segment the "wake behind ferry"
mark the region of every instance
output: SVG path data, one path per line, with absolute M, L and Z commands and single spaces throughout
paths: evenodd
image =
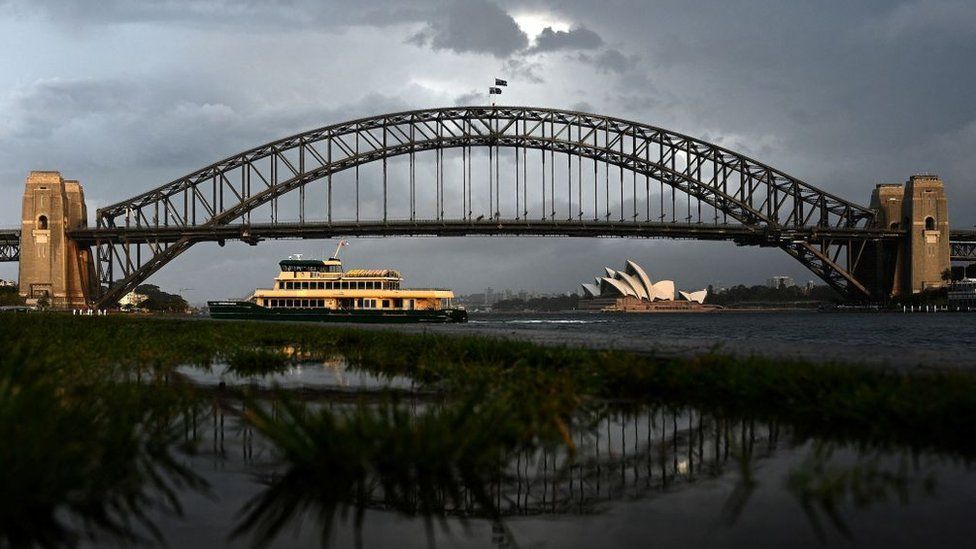
M 454 293 L 447 289 L 419 289 L 401 288 L 402 277 L 398 271 L 389 269 L 354 269 L 344 272 L 338 253 L 347 242 L 341 240 L 333 256 L 326 260 L 307 260 L 298 255 L 279 262 L 281 270 L 271 289 L 257 289 L 249 299 L 241 301 L 208 301 L 210 317 L 217 319 L 239 319 L 344 322 L 397 323 L 421 322 L 440 323 L 467 321 L 467 311 L 453 305 Z

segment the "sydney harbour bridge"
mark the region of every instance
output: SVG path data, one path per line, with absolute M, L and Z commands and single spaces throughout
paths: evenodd
M 867 206 L 836 196 L 759 161 L 717 145 L 651 125 L 606 116 L 555 109 L 496 106 L 439 108 L 380 115 L 313 129 L 241 152 L 150 190 L 99 209 L 90 228 L 80 185 L 53 172 L 31 172 L 25 191 L 21 228 L 0 231 L 0 261 L 20 261 L 20 292 L 30 298 L 46 297 L 63 306 L 111 307 L 127 293 L 196 243 L 237 240 L 256 245 L 264 239 L 352 236 L 409 236 L 529 235 L 536 236 L 662 238 L 732 241 L 736 244 L 780 248 L 852 301 L 879 301 L 941 285 L 941 275 L 952 261 L 976 261 L 976 232 L 949 230 L 945 193 L 937 176 L 912 176 L 905 185 L 877 185 Z

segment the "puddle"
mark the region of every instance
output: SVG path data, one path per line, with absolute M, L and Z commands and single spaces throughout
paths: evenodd
M 347 361 L 340 356 L 324 361 L 305 361 L 292 365 L 277 373 L 245 376 L 234 373 L 226 363 L 216 363 L 208 369 L 197 366 L 184 365 L 177 368 L 177 372 L 196 384 L 206 387 L 216 387 L 222 383 L 229 387 L 255 387 L 263 389 L 275 388 L 347 391 L 351 392 L 364 391 L 394 390 L 413 391 L 417 385 L 409 378 L 402 376 L 380 376 L 350 367 Z

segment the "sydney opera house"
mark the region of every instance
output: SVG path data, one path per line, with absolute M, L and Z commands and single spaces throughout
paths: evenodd
M 595 284 L 583 283 L 584 298 L 580 303 L 581 308 L 589 310 L 636 312 L 695 311 L 713 310 L 718 307 L 703 304 L 708 290 L 689 292 L 678 291 L 680 299 L 676 298 L 675 283 L 671 280 L 663 280 L 653 283 L 643 268 L 632 260 L 627 260 L 624 271 L 616 271 L 608 267 L 605 268 L 605 276 L 595 278 Z

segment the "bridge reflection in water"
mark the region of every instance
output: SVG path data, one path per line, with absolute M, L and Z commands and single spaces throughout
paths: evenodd
M 209 415 L 184 417 L 186 443 L 198 439 L 210 445 L 212 459 L 221 470 L 231 463 L 240 463 L 265 485 L 246 507 L 265 506 L 238 524 L 239 531 L 267 543 L 284 534 L 264 531 L 250 520 L 305 521 L 309 531 L 333 532 L 352 525 L 354 538 L 361 540 L 362 530 L 370 531 L 370 521 L 385 521 L 384 512 L 424 520 L 484 520 L 492 524 L 492 542 L 503 547 L 519 541 L 509 530 L 509 521 L 530 516 L 542 521 L 561 516 L 598 516 L 614 507 L 659 497 L 672 498 L 704 481 L 722 478 L 734 485 L 717 516 L 708 522 L 733 524 L 746 507 L 753 491 L 763 481 L 782 486 L 782 479 L 762 478 L 762 462 L 777 459 L 778 452 L 807 454 L 803 462 L 795 455 L 787 459 L 796 462 L 785 483 L 821 540 L 838 534 L 850 536 L 850 527 L 838 510 L 852 497 L 859 497 L 859 506 L 901 497 L 903 502 L 933 486 L 934 480 L 920 456 L 907 450 L 873 450 L 867 445 L 854 452 L 843 444 L 797 437 L 793 429 L 775 422 L 727 417 L 687 408 L 602 405 L 580 415 L 571 431 L 575 452 L 565 445 L 539 443 L 500 458 L 497 468 L 477 482 L 457 486 L 449 482 L 428 487 L 434 491 L 433 499 L 424 496 L 422 483 L 416 483 L 417 493 L 386 495 L 385 488 L 399 485 L 375 470 L 347 501 L 336 502 L 337 493 L 310 478 L 299 486 L 285 481 L 293 464 L 283 463 L 271 444 L 238 419 L 247 409 L 243 401 L 222 397 Z M 311 408 L 330 409 L 337 417 L 360 406 L 347 398 L 308 403 Z M 439 403 L 409 399 L 402 404 L 414 417 L 438 413 Z M 847 452 L 844 459 L 834 464 L 833 450 Z M 271 404 L 272 414 L 280 414 L 276 404 Z M 343 521 L 348 513 L 358 518 Z
M 738 466 L 741 460 L 763 459 L 773 454 L 778 445 L 779 428 L 776 424 L 711 416 L 695 410 L 662 408 L 607 409 L 588 419 L 588 425 L 579 425 L 573 435 L 575 453 L 564 446 L 540 446 L 528 451 L 516 451 L 497 471 L 486 488 L 496 507 L 492 510 L 481 509 L 471 494 L 464 494 L 465 506 L 454 507 L 445 499 L 442 511 L 449 515 L 490 517 L 495 510 L 501 517 L 543 514 L 590 514 L 598 511 L 601 503 L 636 498 L 722 474 L 730 464 Z M 187 416 L 184 420 L 186 442 L 190 443 L 210 430 L 213 456 L 254 465 L 267 465 L 274 462 L 272 447 L 249 427 L 236 420 L 243 412 L 243 402 L 226 402 L 213 409 L 212 421 L 201 429 L 198 417 Z M 364 494 L 363 504 L 370 508 L 389 509 L 381 490 Z M 355 405 L 333 402 L 320 404 L 339 410 Z M 427 411 L 427 405 L 422 404 L 412 410 Z

